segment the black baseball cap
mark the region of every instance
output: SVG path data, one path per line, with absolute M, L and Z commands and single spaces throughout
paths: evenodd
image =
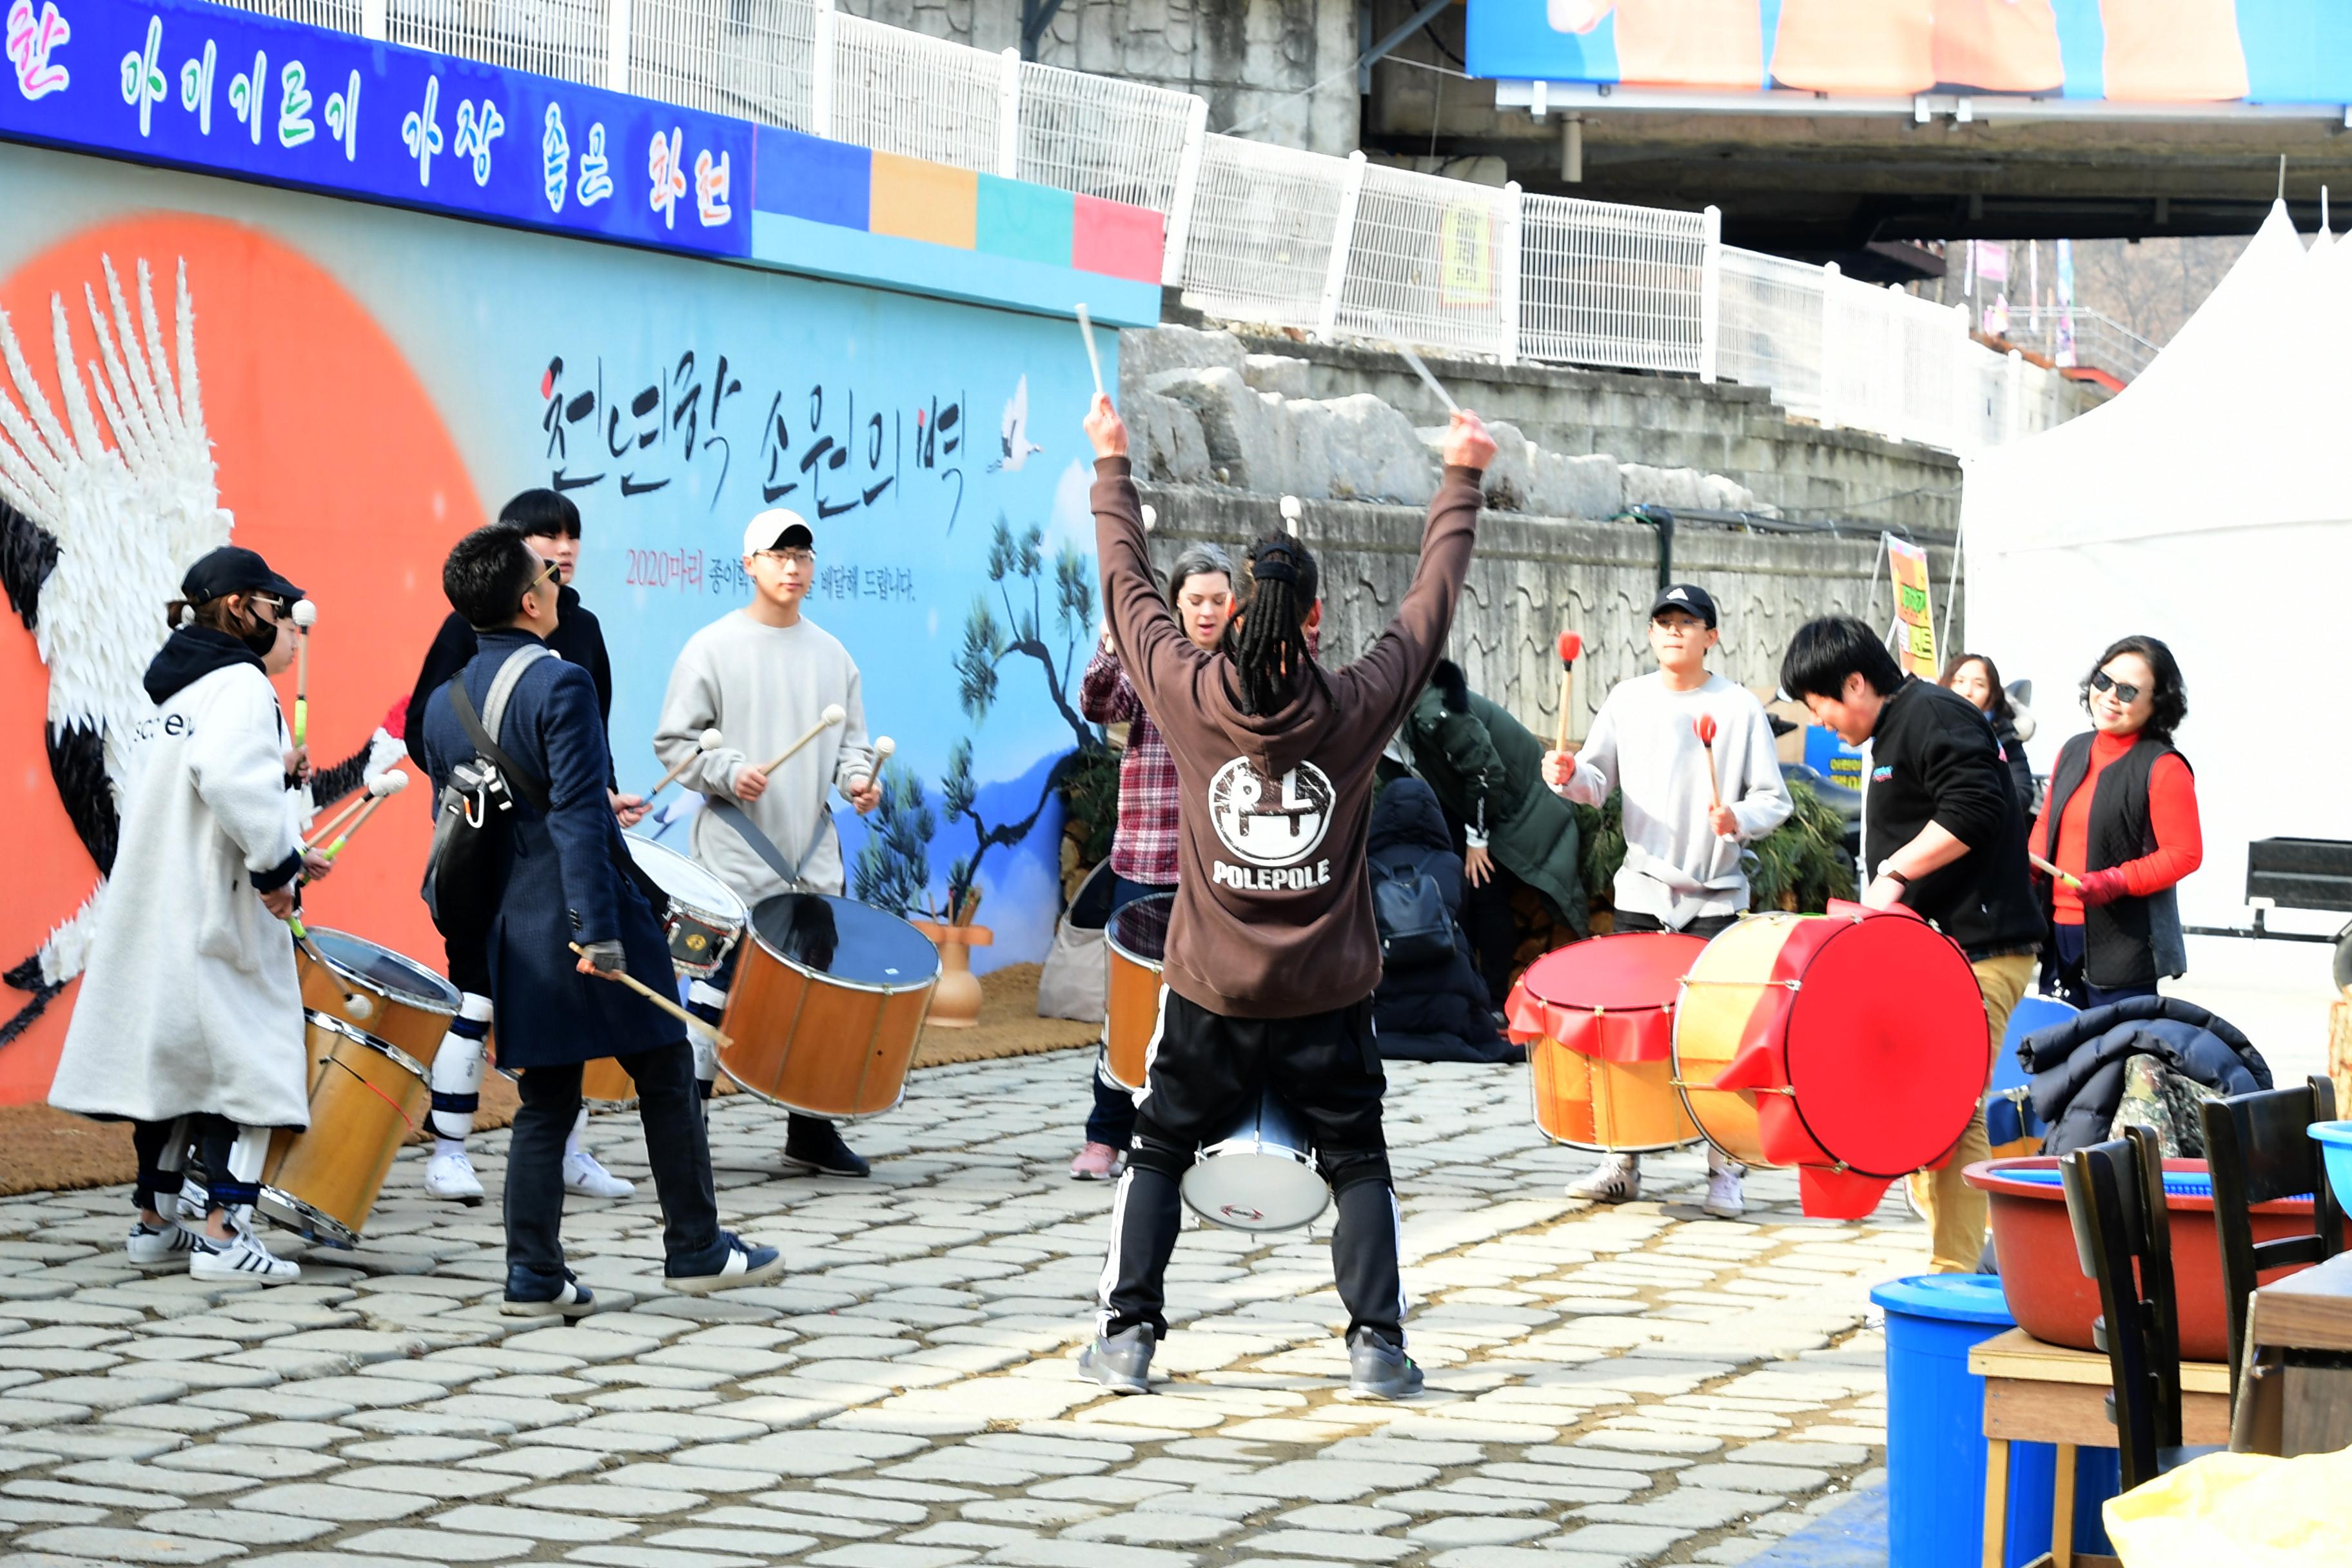
M 306 597 L 304 591 L 276 573 L 257 552 L 234 545 L 220 547 L 204 555 L 190 567 L 182 581 L 182 595 L 192 604 L 202 604 L 226 595 L 261 593 L 281 596 L 290 603 Z
M 1708 629 L 1718 627 L 1718 615 L 1716 604 L 1706 591 L 1695 584 L 1680 584 L 1667 586 L 1660 591 L 1650 610 L 1649 619 L 1654 620 L 1669 610 L 1679 610 L 1700 619 Z

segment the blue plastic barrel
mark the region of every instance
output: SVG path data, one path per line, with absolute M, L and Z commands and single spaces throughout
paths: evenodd
M 1971 1347 L 2014 1326 L 1997 1276 L 1945 1274 L 1902 1279 L 1876 1287 L 1871 1299 L 1886 1312 L 1888 1562 L 1903 1568 L 1979 1568 L 1982 1561 L 1986 1440 L 1982 1435 L 1983 1381 L 1967 1369 Z M 2011 1444 L 2007 1568 L 2020 1568 L 2051 1550 L 2055 1450 L 2049 1445 Z M 2077 1468 L 2076 1549 L 2107 1552 L 2098 1527 L 2099 1502 L 2116 1489 L 2113 1450 L 2084 1449 Z

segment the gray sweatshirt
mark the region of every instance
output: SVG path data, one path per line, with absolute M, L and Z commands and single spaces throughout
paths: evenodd
M 845 723 L 826 729 L 770 777 L 766 792 L 743 810 L 791 862 L 799 861 L 804 889 L 840 894 L 845 874 L 826 792 L 872 772 L 858 668 L 839 640 L 804 617 L 793 627 L 769 627 L 737 610 L 690 637 L 672 670 L 655 739 L 655 750 L 665 770 L 691 756 L 679 780 L 686 787 L 733 802 L 735 778 L 747 766 L 764 766 L 818 722 L 825 705 L 837 703 L 846 710 Z M 781 879 L 733 829 L 706 810 L 694 819 L 691 840 L 694 856 L 750 905 L 788 889 Z M 705 754 L 694 755 L 700 732 L 715 725 L 725 743 Z
M 1695 691 L 1671 692 L 1660 672 L 1620 682 L 1604 700 L 1578 754 L 1575 775 L 1559 793 L 1580 804 L 1599 806 L 1613 787 L 1622 788 L 1626 857 L 1612 887 L 1617 909 L 1652 915 L 1676 931 L 1698 918 L 1746 912 L 1751 897 L 1740 858 L 1740 844 L 1763 837 L 1787 819 L 1793 806 L 1781 781 L 1767 714 L 1753 694 L 1714 673 Z M 1701 715 L 1712 715 L 1717 728 L 1713 753 L 1720 798 L 1740 825 L 1737 841 L 1719 839 L 1711 827 L 1706 756 L 1695 727 Z

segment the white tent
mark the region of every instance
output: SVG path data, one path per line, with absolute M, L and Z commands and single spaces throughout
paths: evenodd
M 2006 680 L 2032 679 L 2040 730 L 2029 749 L 2037 772 L 2046 772 L 2064 738 L 2087 727 L 2077 689 L 2105 646 L 2119 636 L 2146 633 L 2171 645 L 2183 669 L 2191 710 L 2176 740 L 2196 770 L 2205 846 L 2204 868 L 2180 888 L 2183 918 L 2192 924 L 2243 924 L 2246 845 L 2274 835 L 2352 838 L 2352 647 L 2346 639 L 2352 561 L 2352 242 L 2301 244 L 2281 204 L 2202 309 L 2137 380 L 2107 405 L 2028 440 L 1981 453 L 1965 462 L 1966 637 L 1952 645 L 1992 657 Z M 2279 921 L 2282 929 L 2333 929 L 2324 918 Z

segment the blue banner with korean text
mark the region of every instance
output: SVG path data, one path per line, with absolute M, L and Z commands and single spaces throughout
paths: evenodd
M 192 0 L 6 0 L 4 28 L 9 79 L 0 86 L 0 137 L 587 237 L 703 254 L 751 255 L 753 128 L 749 123 L 513 70 L 377 42 Z

